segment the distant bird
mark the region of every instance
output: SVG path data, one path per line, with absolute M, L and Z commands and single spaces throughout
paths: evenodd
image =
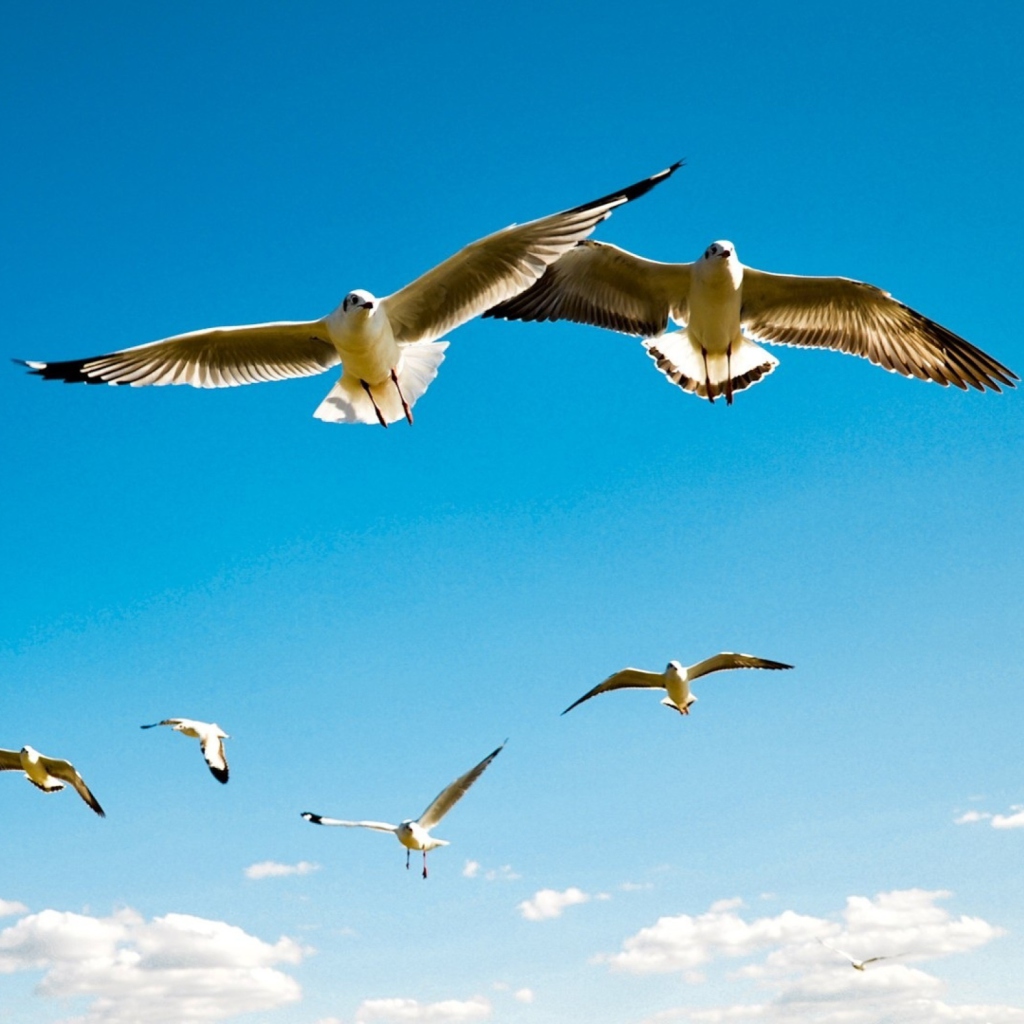
M 734 393 L 750 386 L 774 370 L 777 360 L 754 342 L 834 349 L 867 358 L 875 364 L 906 376 L 981 390 L 1015 386 L 1017 375 L 970 343 L 872 285 L 841 277 L 810 277 L 767 273 L 740 264 L 732 241 L 715 241 L 695 263 L 672 264 L 650 261 L 609 244 L 584 240 L 551 265 L 534 286 L 486 311 L 483 316 L 529 321 L 570 319 L 644 337 L 648 353 L 672 384 L 712 401 L 722 394 L 731 405 Z M 666 334 L 670 318 L 685 329 Z
M 690 692 L 689 683 L 696 678 L 718 671 L 745 668 L 770 669 L 774 670 L 791 669 L 791 665 L 738 653 L 723 652 L 686 668 L 679 661 L 671 660 L 662 674 L 634 668 L 626 668 L 612 675 L 589 691 L 563 711 L 563 715 L 588 699 L 609 691 L 628 688 L 653 688 L 666 690 L 669 695 L 661 700 L 662 704 L 685 715 L 689 715 L 691 706 L 698 698 Z
M 310 823 L 328 826 L 360 827 L 395 834 L 399 841 L 407 850 L 406 866 L 408 870 L 411 851 L 420 849 L 423 853 L 422 878 L 427 879 L 427 852 L 441 846 L 450 845 L 447 841 L 432 837 L 429 833 L 464 795 L 504 747 L 504 742 L 478 764 L 445 788 L 416 820 L 404 820 L 398 825 L 372 821 L 353 821 L 333 819 L 309 812 L 303 812 L 301 816 Z
M 229 777 L 229 770 L 224 748 L 223 740 L 230 737 L 216 724 L 181 718 L 172 718 L 140 727 L 144 730 L 160 726 L 169 726 L 186 736 L 199 739 L 203 756 L 213 776 L 220 782 L 227 784 Z
M 448 343 L 438 338 L 533 284 L 550 264 L 586 236 L 616 208 L 644 194 L 677 170 L 679 164 L 594 201 L 526 224 L 510 226 L 471 244 L 395 293 L 379 299 L 366 290 L 350 291 L 336 310 L 324 318 L 307 322 L 282 322 L 201 330 L 87 359 L 53 362 L 17 360 L 37 375 L 70 383 L 150 385 L 187 384 L 205 389 L 314 375 L 343 363 L 343 374 L 313 415 L 327 422 L 391 423 L 404 417 L 412 424 L 412 407 L 434 379 Z
M 908 955 L 904 953 L 885 956 L 879 956 L 868 958 L 864 960 L 858 960 L 849 954 L 830 945 L 819 938 L 817 941 L 828 949 L 838 954 L 848 961 L 855 970 L 863 972 L 868 964 L 876 963 L 880 961 L 899 958 Z
M 85 783 L 82 777 L 69 761 L 47 757 L 26 744 L 20 751 L 0 750 L 0 771 L 23 771 L 28 781 L 45 792 L 52 793 L 62 790 L 69 782 L 89 807 L 99 815 L 105 817 L 104 811 Z

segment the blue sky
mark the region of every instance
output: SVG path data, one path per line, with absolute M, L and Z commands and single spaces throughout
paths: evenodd
M 71 793 L 47 799 L 11 774 L 0 779 L 0 807 L 9 832 L 0 898 L 0 1023 L 219 1020 L 320 1024 L 421 1020 L 522 1022 L 854 1021 L 1024 1021 L 1020 755 L 1024 472 L 1021 394 L 966 394 L 896 377 L 848 356 L 775 348 L 779 369 L 726 410 L 669 388 L 635 340 L 583 326 L 476 322 L 460 327 L 412 428 L 333 427 L 312 419 L 331 377 L 228 390 L 65 388 L 8 368 L 0 377 L 3 474 L 2 747 L 32 746 L 74 760 L 109 813 L 100 822 Z M 744 263 L 775 272 L 849 275 L 881 286 L 1022 372 L 1016 299 L 1022 274 L 1020 13 L 1008 5 L 863 4 L 835 10 L 798 4 L 552 3 L 541 5 L 105 5 L 85 11 L 42 2 L 9 14 L 0 63 L 6 159 L 0 165 L 7 356 L 52 359 L 89 355 L 209 325 L 320 317 L 356 286 L 385 295 L 484 233 L 592 199 L 686 157 L 685 170 L 599 227 L 596 236 L 659 260 L 692 260 L 716 237 L 734 240 Z M 644 694 L 609 695 L 560 718 L 558 711 L 618 667 L 695 661 L 726 648 L 795 663 L 794 673 L 716 675 L 701 681 L 693 715 L 681 721 Z M 439 789 L 509 736 L 508 747 L 436 833 L 449 840 L 423 883 L 388 836 L 308 827 L 300 811 L 385 820 L 416 816 Z M 231 783 L 217 787 L 185 739 L 138 725 L 178 714 L 218 721 L 230 734 Z M 859 976 L 812 941 L 817 934 L 859 955 L 909 951 L 913 956 Z M 295 873 L 253 879 L 244 870 L 269 860 Z

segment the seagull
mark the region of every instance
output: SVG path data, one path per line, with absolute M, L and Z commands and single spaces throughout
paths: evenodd
M 28 781 L 45 792 L 54 793 L 64 789 L 66 783 L 70 783 L 92 810 L 102 817 L 106 817 L 104 811 L 85 783 L 82 777 L 70 762 L 45 756 L 27 744 L 20 751 L 0 750 L 0 771 L 18 770 L 24 772 Z
M 422 878 L 427 879 L 427 852 L 438 847 L 449 845 L 447 841 L 433 837 L 429 833 L 464 795 L 505 746 L 507 740 L 478 764 L 446 787 L 438 795 L 416 820 L 404 820 L 398 825 L 373 821 L 352 821 L 335 819 L 304 811 L 301 816 L 310 823 L 328 826 L 358 827 L 395 834 L 399 841 L 407 850 L 406 868 L 409 868 L 411 851 L 420 849 L 423 853 Z
M 791 669 L 792 665 L 760 658 L 746 654 L 722 652 L 686 668 L 676 659 L 669 662 L 664 672 L 660 673 L 633 668 L 627 668 L 615 673 L 589 691 L 563 711 L 563 715 L 585 701 L 599 694 L 618 689 L 633 688 L 653 688 L 666 690 L 669 695 L 661 700 L 662 704 L 687 716 L 692 705 L 698 698 L 690 692 L 689 683 L 694 679 L 717 671 L 746 668 L 770 669 L 774 670 Z
M 778 360 L 754 342 L 834 349 L 856 355 L 904 376 L 977 390 L 1013 388 L 1017 375 L 970 343 L 872 285 L 841 277 L 811 277 L 768 273 L 741 264 L 732 241 L 714 241 L 695 263 L 657 263 L 606 243 L 583 240 L 551 266 L 532 287 L 484 312 L 483 316 L 528 321 L 568 319 L 645 337 L 644 346 L 660 371 L 682 389 L 713 401 L 722 394 L 731 405 L 734 393 L 752 385 L 774 370 Z M 665 334 L 670 319 L 684 329 Z
M 864 972 L 867 965 L 884 960 L 895 959 L 908 954 L 898 954 L 886 956 L 879 956 L 868 958 L 864 960 L 858 960 L 849 954 L 830 945 L 819 938 L 817 941 L 828 949 L 838 954 L 850 962 L 851 966 L 857 971 Z
M 521 225 L 512 225 L 471 244 L 401 289 L 381 299 L 362 289 L 351 290 L 333 312 L 318 320 L 216 328 L 192 332 L 90 358 L 58 362 L 16 360 L 36 375 L 69 383 L 151 385 L 185 384 L 202 388 L 226 387 L 318 374 L 342 363 L 343 374 L 313 415 L 326 422 L 389 424 L 403 418 L 413 423 L 412 407 L 435 377 L 449 342 L 438 340 L 448 332 L 532 285 L 556 259 L 585 237 L 616 208 L 646 193 L 681 167 L 681 161 L 655 175 L 586 204 Z
M 186 736 L 199 739 L 204 758 L 213 776 L 221 783 L 228 783 L 229 771 L 224 749 L 223 739 L 230 738 L 217 724 L 181 718 L 164 719 L 159 722 L 141 726 L 142 730 L 162 726 L 169 726 Z

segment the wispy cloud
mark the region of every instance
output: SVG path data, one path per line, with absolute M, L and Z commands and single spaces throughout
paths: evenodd
M 533 897 L 518 904 L 517 908 L 523 918 L 532 921 L 540 921 L 560 917 L 566 908 L 570 906 L 589 902 L 593 897 L 576 887 L 571 887 L 563 891 L 558 891 L 551 889 L 542 889 L 535 893 Z
M 486 998 L 475 996 L 467 1000 L 447 1000 L 431 1003 L 422 1003 L 412 998 L 385 998 L 364 1000 L 357 1009 L 355 1016 L 357 1024 L 376 1021 L 399 1022 L 430 1022 L 434 1024 L 443 1024 L 484 1020 L 490 1017 L 493 1008 Z
M 244 869 L 245 877 L 252 880 L 259 880 L 267 878 L 309 874 L 321 869 L 319 864 L 303 861 L 291 865 L 272 861 L 265 861 L 250 865 Z
M 147 920 L 133 909 L 125 908 L 105 918 L 48 909 L 26 916 L 0 932 L 0 974 L 22 971 L 44 971 L 36 992 L 45 997 L 61 999 L 80 997 L 92 1000 L 84 1017 L 76 1018 L 76 1024 L 178 1024 L 182 1021 L 215 1022 L 243 1013 L 271 1010 L 299 1000 L 302 992 L 295 979 L 276 968 L 279 964 L 298 964 L 308 951 L 286 936 L 271 944 L 225 922 L 173 913 Z
M 744 961 L 729 973 L 733 990 L 745 982 L 753 987 L 750 1001 L 725 1006 L 679 1007 L 661 1012 L 648 1020 L 711 1024 L 766 1022 L 770 1024 L 874 1024 L 896 1018 L 903 1024 L 933 1024 L 937 1021 L 1001 1024 L 1024 1024 L 1024 1007 L 952 1005 L 943 1000 L 946 986 L 939 978 L 913 966 L 914 962 L 970 952 L 1002 934 L 1000 929 L 977 917 L 954 917 L 940 905 L 951 893 L 913 889 L 878 894 L 872 898 L 851 895 L 841 913 L 843 923 L 786 910 L 777 916 L 746 918 L 739 912 L 744 905 L 738 900 L 720 900 L 702 914 L 664 917 L 625 940 L 620 952 L 595 958 L 614 969 L 634 974 L 675 973 L 692 985 L 705 981 L 705 971 L 722 961 Z M 858 958 L 889 956 L 862 973 L 853 971 L 840 955 L 820 944 L 820 938 Z
M 496 868 L 483 870 L 479 862 L 472 860 L 466 860 L 462 872 L 463 877 L 470 878 L 482 878 L 488 881 L 511 881 L 518 880 L 521 876 L 512 869 L 511 865 L 506 864 Z
M 12 901 L 0 899 L 0 917 L 6 917 L 21 914 L 27 912 L 28 908 L 23 904 L 17 901 Z
M 953 820 L 955 824 L 969 824 L 987 820 L 993 828 L 1005 830 L 1024 828 L 1024 804 L 1012 805 L 1009 814 L 994 813 L 974 810 L 968 811 Z
M 532 1004 L 535 997 L 533 990 L 527 987 L 524 987 L 517 990 L 514 994 L 514 999 L 523 1004 Z

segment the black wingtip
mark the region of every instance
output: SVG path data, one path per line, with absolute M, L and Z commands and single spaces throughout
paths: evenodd
M 300 816 L 309 822 L 315 824 L 322 824 L 322 816 L 311 812 L 302 812 Z
M 592 201 L 566 211 L 568 213 L 581 212 L 617 201 L 621 204 L 631 201 L 642 196 L 673 174 L 684 164 L 684 160 L 680 160 L 663 170 L 655 174 L 624 188 Z
M 229 781 L 229 773 L 227 769 L 221 769 L 210 766 L 211 773 L 220 783 L 225 784 Z

